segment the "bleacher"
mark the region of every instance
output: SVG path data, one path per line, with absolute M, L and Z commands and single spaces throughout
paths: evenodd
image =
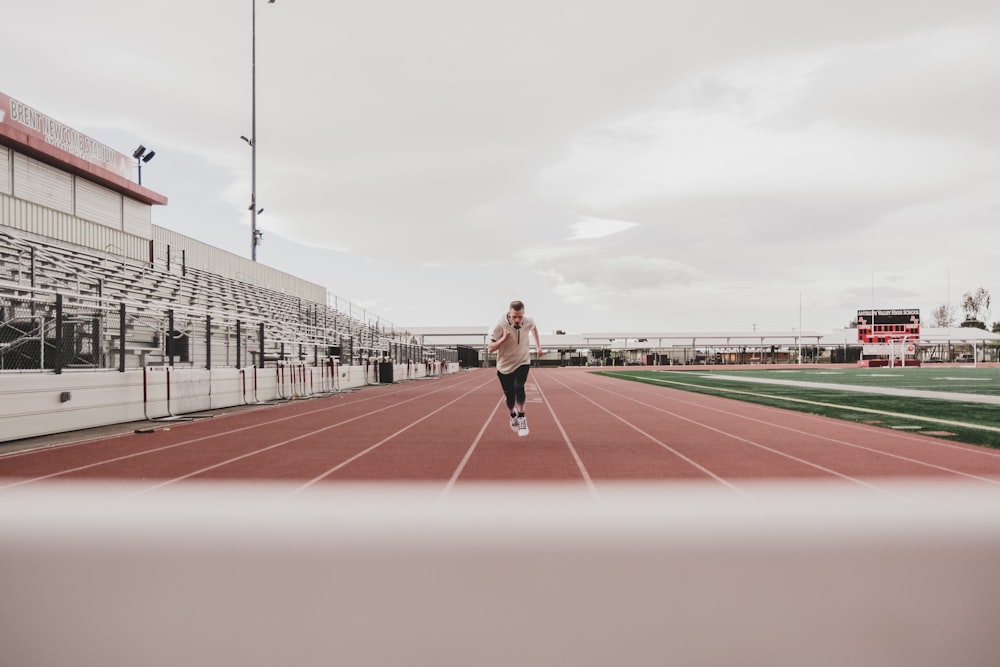
M 257 365 L 284 359 L 314 359 L 336 353 L 346 359 L 386 355 L 393 344 L 405 339 L 405 332 L 387 331 L 329 306 L 291 294 L 159 258 L 151 262 L 139 262 L 106 250 L 104 254 L 70 244 L 2 229 L 0 233 L 0 361 L 10 369 L 13 349 L 28 350 L 28 322 L 45 321 L 43 333 L 34 332 L 33 354 L 17 356 L 22 364 L 26 355 L 44 367 L 44 350 L 54 346 L 56 295 L 63 295 L 64 327 L 76 338 L 68 366 L 104 368 L 120 366 L 120 354 L 127 356 L 127 367 L 161 364 L 203 365 L 207 359 L 221 366 Z M 125 342 L 121 340 L 118 313 L 127 312 Z M 171 341 L 187 339 L 182 355 Z M 242 340 L 235 344 L 237 320 Z

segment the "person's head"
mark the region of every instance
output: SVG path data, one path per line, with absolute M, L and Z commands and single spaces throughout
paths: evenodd
M 512 325 L 519 327 L 523 321 L 524 315 L 524 303 L 518 300 L 515 300 L 510 303 L 508 314 L 508 318 Z

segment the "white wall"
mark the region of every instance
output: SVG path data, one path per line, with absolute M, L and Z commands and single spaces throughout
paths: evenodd
M 278 367 L 235 369 L 181 369 L 164 366 L 152 366 L 123 373 L 111 371 L 66 371 L 59 375 L 48 373 L 0 373 L 0 442 L 108 425 L 167 417 L 274 400 L 301 398 L 376 384 L 374 366 L 337 366 L 331 375 L 330 369 L 295 364 Z M 442 373 L 438 365 L 429 369 L 421 364 L 395 364 L 394 380 L 398 382 Z M 451 365 L 442 372 L 455 372 L 458 365 Z M 62 400 L 64 392 L 69 400 Z

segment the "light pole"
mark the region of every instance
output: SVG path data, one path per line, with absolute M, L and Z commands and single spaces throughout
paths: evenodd
M 252 261 L 257 261 L 257 249 L 262 235 L 257 228 L 257 217 L 258 213 L 256 193 L 256 35 L 256 0 L 251 0 L 252 6 L 252 113 L 250 138 L 242 137 L 251 146 L 251 202 L 250 206 L 251 218 L 251 255 Z M 276 0 L 268 0 L 268 4 L 273 4 Z
M 148 163 L 155 155 L 155 151 L 151 150 L 147 151 L 146 147 L 140 144 L 133 153 L 133 157 L 136 158 L 138 175 L 138 185 L 142 184 L 141 173 L 142 163 Z

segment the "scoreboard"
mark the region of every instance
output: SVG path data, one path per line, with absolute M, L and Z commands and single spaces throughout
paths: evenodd
M 867 309 L 857 311 L 857 331 L 858 341 L 865 344 L 875 344 L 918 340 L 920 336 L 920 309 Z

